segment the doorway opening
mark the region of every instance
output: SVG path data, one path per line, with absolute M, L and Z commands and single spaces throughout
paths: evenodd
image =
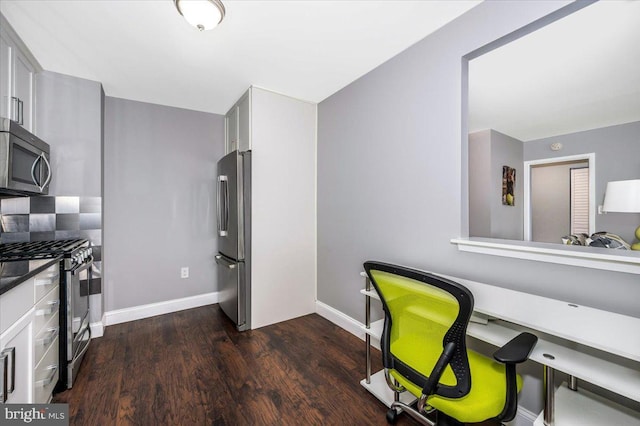
M 564 235 L 584 233 L 590 236 L 595 230 L 595 153 L 530 161 L 524 162 L 524 239 L 527 241 L 561 243 Z

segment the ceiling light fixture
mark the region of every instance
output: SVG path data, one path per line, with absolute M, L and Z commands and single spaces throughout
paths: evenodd
M 174 0 L 174 3 L 179 13 L 184 17 L 187 22 L 201 31 L 213 29 L 222 21 L 225 15 L 225 8 L 220 0 Z

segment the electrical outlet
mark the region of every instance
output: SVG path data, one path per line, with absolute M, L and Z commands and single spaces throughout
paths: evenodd
M 189 276 L 189 267 L 182 267 L 181 270 L 181 278 L 188 278 Z

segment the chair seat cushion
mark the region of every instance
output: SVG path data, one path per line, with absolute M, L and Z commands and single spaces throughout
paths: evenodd
M 451 399 L 435 395 L 429 398 L 428 404 L 440 411 L 464 423 L 477 423 L 495 417 L 501 413 L 505 405 L 506 391 L 506 381 L 504 365 L 468 349 L 469 362 L 471 375 L 471 390 L 467 395 L 461 398 Z M 417 398 L 422 394 L 422 389 L 412 383 L 392 369 L 391 374 L 403 386 Z M 522 379 L 518 374 L 517 379 L 518 392 L 522 385 Z

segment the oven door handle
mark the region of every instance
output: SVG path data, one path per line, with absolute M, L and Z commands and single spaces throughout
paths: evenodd
M 75 275 L 91 267 L 93 263 L 94 259 L 92 256 L 91 256 L 89 261 L 84 263 L 75 269 L 71 270 L 72 275 Z

